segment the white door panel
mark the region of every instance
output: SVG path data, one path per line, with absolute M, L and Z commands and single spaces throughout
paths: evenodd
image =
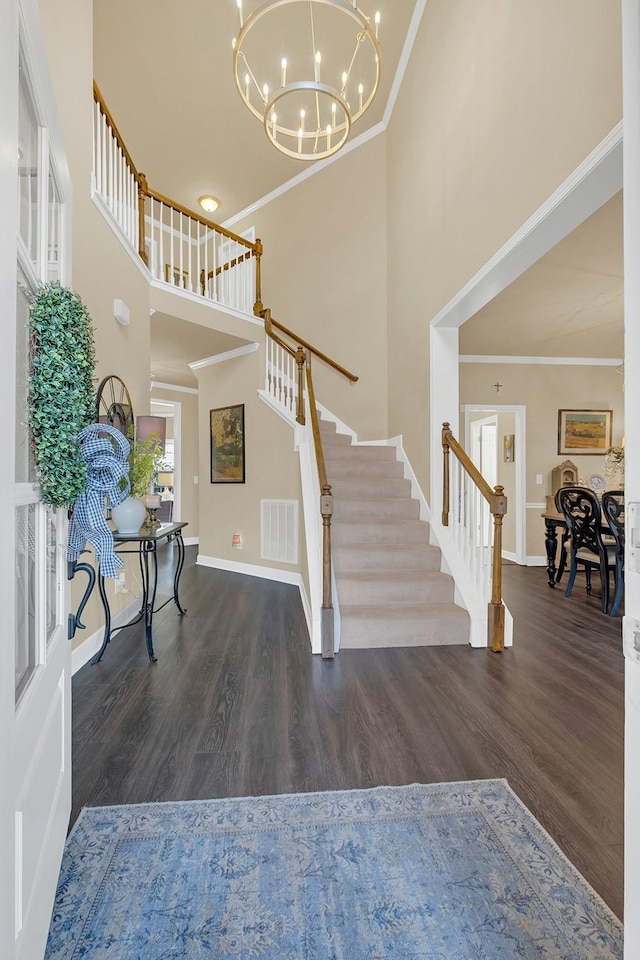
M 0 956 L 5 960 L 42 960 L 71 805 L 70 737 L 70 643 L 67 636 L 68 586 L 66 579 L 66 510 L 55 511 L 42 504 L 34 473 L 26 424 L 26 380 L 28 369 L 28 295 L 53 276 L 70 285 L 65 202 L 70 197 L 70 184 L 55 171 L 67 170 L 57 131 L 53 139 L 49 134 L 56 122 L 35 0 L 0 0 L 0 83 L 3 129 L 14 143 L 11 165 L 0 160 L 0 199 L 4 218 L 0 254 L 0 326 L 3 349 L 3 375 L 0 379 L 0 400 L 4 416 L 3 468 L 0 474 L 3 532 L 0 548 L 0 623 L 3 638 L 14 637 L 14 643 L 0 643 L 0 776 L 2 800 L 0 879 Z

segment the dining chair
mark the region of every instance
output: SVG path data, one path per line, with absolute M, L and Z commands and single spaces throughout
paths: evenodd
M 617 549 L 615 573 L 615 592 L 609 615 L 616 616 L 624 587 L 625 514 L 624 495 L 624 490 L 612 490 L 604 493 L 602 499 L 602 511 L 617 545 Z
M 558 490 L 555 496 L 555 501 L 559 512 L 564 516 L 570 538 L 570 574 L 565 594 L 566 598 L 571 595 L 579 565 L 585 569 L 587 595 L 591 595 L 591 575 L 594 568 L 599 571 L 601 583 L 601 610 L 606 613 L 609 605 L 609 571 L 616 575 L 618 547 L 615 541 L 610 544 L 604 543 L 602 528 L 603 523 L 601 507 L 597 497 L 593 492 L 583 487 L 563 487 Z

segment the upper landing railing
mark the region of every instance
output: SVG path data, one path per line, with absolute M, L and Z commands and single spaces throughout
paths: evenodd
M 262 245 L 260 240 L 251 241 L 232 232 L 150 188 L 145 175 L 137 169 L 98 88 L 94 82 L 94 138 L 93 171 L 96 191 L 116 221 L 128 242 L 148 267 L 153 278 L 244 313 L 259 314 L 263 307 L 261 300 L 261 265 Z

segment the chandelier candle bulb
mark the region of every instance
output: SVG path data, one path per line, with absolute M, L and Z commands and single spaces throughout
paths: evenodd
M 249 92 L 250 78 L 249 74 L 245 74 L 245 97 L 248 102 L 249 99 Z
M 337 105 L 335 101 L 332 104 L 331 108 L 332 112 L 332 125 L 333 129 L 335 129 L 336 123 L 336 117 Z
M 242 0 L 237 0 L 237 5 L 239 17 L 240 27 L 242 30 L 244 23 L 243 25 L 243 21 Z
M 327 150 L 331 150 L 331 133 L 332 129 L 330 124 L 328 124 L 326 128 L 326 136 L 327 144 L 326 146 Z
M 379 29 L 381 18 L 380 10 L 375 13 L 375 35 L 377 41 L 379 38 Z
M 364 88 L 362 82 L 359 86 L 358 90 L 359 94 L 359 107 L 360 111 L 362 111 L 363 105 L 363 96 Z
M 302 150 L 302 144 L 303 130 L 301 126 L 298 131 L 298 153 L 301 154 Z
M 304 109 L 300 109 L 300 121 L 299 136 L 304 133 L 305 125 L 305 118 L 306 114 Z
M 266 104 L 267 100 L 268 102 L 269 89 L 268 84 L 265 83 L 263 87 L 263 96 Z
M 284 87 L 286 86 L 286 77 L 287 61 L 284 57 L 281 62 L 281 86 Z
M 320 76 L 321 54 L 318 50 L 315 55 L 315 82 L 318 83 L 320 82 Z

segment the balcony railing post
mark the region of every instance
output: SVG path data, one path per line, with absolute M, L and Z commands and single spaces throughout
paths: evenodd
M 306 352 L 302 347 L 298 347 L 296 353 L 297 375 L 296 419 L 297 422 L 303 425 L 305 424 L 304 391 L 304 369 L 306 358 Z
M 321 654 L 323 659 L 329 659 L 334 658 L 334 611 L 332 601 L 331 563 L 331 525 L 333 510 L 332 487 L 327 483 L 321 488 L 321 511 L 323 528 L 322 566 L 323 588 L 323 596 L 321 616 Z
M 444 422 L 442 428 L 443 466 L 443 490 L 442 513 L 442 522 L 443 526 L 448 526 L 449 521 L 450 497 L 450 449 L 448 441 L 450 433 L 450 423 Z
M 507 511 L 507 499 L 504 495 L 504 486 L 496 485 L 490 501 L 490 509 L 493 516 L 494 526 L 492 578 L 492 594 L 488 612 L 488 641 L 494 653 L 504 650 L 505 609 L 502 597 L 502 540 L 503 518 Z
M 146 177 L 144 173 L 139 173 L 137 178 L 138 186 L 138 228 L 139 232 L 138 241 L 138 253 L 144 263 L 148 266 L 148 257 L 145 246 L 146 233 L 145 224 L 145 212 L 146 198 L 148 191 L 148 185 Z
M 262 241 L 258 238 L 255 242 L 256 274 L 256 299 L 254 305 L 254 314 L 257 316 L 261 315 L 263 309 L 261 283 L 261 259 L 263 251 Z

